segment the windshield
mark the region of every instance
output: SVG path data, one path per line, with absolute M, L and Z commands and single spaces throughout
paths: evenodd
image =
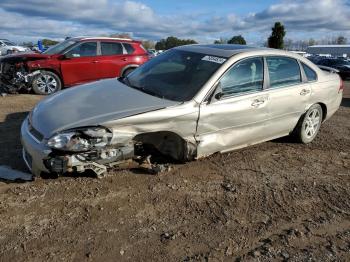
M 208 56 L 204 54 L 178 50 L 174 49 L 175 50 L 170 50 L 154 58 L 134 71 L 126 77 L 121 79 L 125 84 L 149 94 L 159 97 L 174 101 L 179 101 L 181 102 L 191 100 L 195 95 L 212 75 L 221 65 L 226 59 L 219 57 Z
M 50 55 L 56 54 L 59 54 L 70 46 L 76 43 L 78 41 L 71 40 L 67 40 L 51 47 L 44 52 L 42 53 Z
M 16 44 L 12 42 L 8 41 L 3 41 L 4 44 L 8 46 L 16 46 Z

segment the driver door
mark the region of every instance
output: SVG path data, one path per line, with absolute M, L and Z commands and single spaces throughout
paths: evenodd
M 268 110 L 269 96 L 263 91 L 264 79 L 264 62 L 262 57 L 255 57 L 242 60 L 229 69 L 218 82 L 219 89 L 213 99 L 208 102 L 203 102 L 200 106 L 200 114 L 196 138 L 200 142 L 197 149 L 198 156 L 203 156 L 218 152 L 222 152 L 230 150 L 259 142 L 265 139 L 269 136 L 265 127 L 268 120 Z
M 66 86 L 76 85 L 77 84 L 95 80 L 99 79 L 98 70 L 97 47 L 97 41 L 92 41 L 90 42 L 83 42 L 79 44 L 65 54 L 65 59 L 61 60 L 61 70 L 64 82 Z

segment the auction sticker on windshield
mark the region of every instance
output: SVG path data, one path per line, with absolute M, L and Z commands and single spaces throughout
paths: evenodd
M 202 60 L 207 61 L 213 62 L 221 64 L 225 62 L 226 60 L 227 59 L 218 57 L 212 56 L 208 56 L 208 55 L 204 57 L 203 56 Z

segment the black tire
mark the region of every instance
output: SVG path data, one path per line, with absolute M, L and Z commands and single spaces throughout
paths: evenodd
M 137 68 L 129 68 L 124 71 L 122 76 L 125 77 L 126 76 L 136 69 Z
M 293 133 L 293 134 L 299 142 L 306 144 L 312 142 L 317 135 L 321 126 L 323 118 L 323 111 L 320 105 L 318 104 L 313 104 L 308 110 L 301 118 L 298 123 Z
M 43 70 L 36 76 L 35 76 L 32 82 L 32 87 L 34 92 L 39 95 L 49 95 L 61 90 L 62 86 L 62 83 L 60 77 L 56 74 L 52 72 Z

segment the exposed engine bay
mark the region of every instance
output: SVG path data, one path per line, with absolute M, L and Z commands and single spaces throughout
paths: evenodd
M 23 57 L 13 56 L 8 56 L 0 59 L 0 91 L 7 93 L 17 93 L 21 91 L 29 92 L 32 88 L 32 83 L 35 77 L 41 73 L 40 70 L 30 70 L 29 66 L 28 66 L 27 62 L 30 61 L 38 60 L 38 58 Z

